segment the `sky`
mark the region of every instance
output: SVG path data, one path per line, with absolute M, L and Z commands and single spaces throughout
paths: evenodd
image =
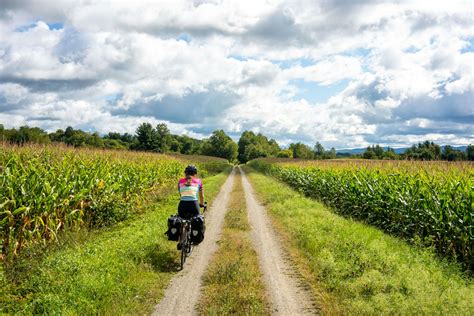
M 318 141 L 328 148 L 353 148 L 376 144 L 402 147 L 426 140 L 440 144 L 465 145 L 474 143 L 474 10 L 472 1 L 436 1 L 302 0 L 280 1 L 206 0 L 114 1 L 107 0 L 43 1 L 0 0 L 0 124 L 9 129 L 26 125 L 40 127 L 50 132 L 69 126 L 103 134 L 113 131 L 133 134 L 141 122 L 166 123 L 173 134 L 184 134 L 201 139 L 209 136 L 215 129 L 222 129 L 236 140 L 245 129 L 260 132 L 285 146 L 293 142 L 302 142 L 312 146 Z

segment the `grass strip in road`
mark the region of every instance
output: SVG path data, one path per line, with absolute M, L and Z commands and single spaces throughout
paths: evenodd
M 261 201 L 265 204 L 277 229 L 288 242 L 290 251 L 303 275 L 319 299 L 319 303 L 323 314 L 354 314 L 358 315 L 401 314 L 435 314 L 468 315 L 474 314 L 474 282 L 469 276 L 462 274 L 460 267 L 454 263 L 441 259 L 431 250 L 412 246 L 373 227 L 340 217 L 321 204 L 303 196 L 278 180 L 263 175 L 249 168 L 245 168 L 250 180 Z
M 269 314 L 269 306 L 266 296 L 257 256 L 252 244 L 250 234 L 250 227 L 248 223 L 244 192 L 240 173 L 237 171 L 228 211 L 226 215 L 218 251 L 215 253 L 203 278 L 203 289 L 198 309 L 201 314 L 212 315 L 254 315 Z
M 164 294 L 164 290 L 173 275 L 178 271 L 179 263 L 175 242 L 169 242 L 164 234 L 168 215 L 176 213 L 177 203 L 177 194 L 174 189 L 165 196 L 159 197 L 143 205 L 144 211 L 137 218 L 123 222 L 114 227 L 89 233 L 81 242 L 75 239 L 59 249 L 48 251 L 37 258 L 31 255 L 20 260 L 8 273 L 0 270 L 0 313 L 43 314 L 140 314 L 151 313 L 154 306 Z M 228 176 L 227 172 L 204 179 L 206 198 L 211 203 Z

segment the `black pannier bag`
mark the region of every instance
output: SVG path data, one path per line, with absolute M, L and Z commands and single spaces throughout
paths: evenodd
M 205 223 L 204 216 L 200 214 L 201 215 L 194 216 L 191 221 L 191 241 L 196 245 L 202 242 L 204 238 L 205 228 Z
M 178 241 L 181 229 L 181 219 L 178 215 L 173 215 L 168 218 L 168 229 L 166 233 L 168 237 L 168 240 L 173 241 Z

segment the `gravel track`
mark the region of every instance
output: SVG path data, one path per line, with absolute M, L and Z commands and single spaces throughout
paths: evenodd
M 252 231 L 252 239 L 259 258 L 260 268 L 262 272 L 272 308 L 272 314 L 277 315 L 311 315 L 318 314 L 318 310 L 315 305 L 310 292 L 306 287 L 299 283 L 297 275 L 290 262 L 284 252 L 280 244 L 280 239 L 272 227 L 270 220 L 265 210 L 256 199 L 253 189 L 242 169 L 242 179 L 246 200 L 249 221 Z
M 199 298 L 201 286 L 201 279 L 205 271 L 212 256 L 218 247 L 217 242 L 219 239 L 228 205 L 230 198 L 230 193 L 233 187 L 235 170 L 233 170 L 226 181 L 209 209 L 206 213 L 206 233 L 204 241 L 198 246 L 194 248 L 193 252 L 186 262 L 183 270 L 177 273 L 166 290 L 164 297 L 159 304 L 155 306 L 155 310 L 153 315 L 193 315 L 197 314 L 195 307 Z

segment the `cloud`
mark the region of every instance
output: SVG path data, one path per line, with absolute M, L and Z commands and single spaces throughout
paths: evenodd
M 285 144 L 300 140 L 311 145 L 320 140 L 327 147 L 356 147 L 376 143 L 405 145 L 424 137 L 443 142 L 472 142 L 473 100 L 474 87 L 473 18 L 469 1 L 435 2 L 428 6 L 422 1 L 319 1 L 307 0 L 237 1 L 187 1 L 183 0 L 149 1 L 84 1 L 58 2 L 53 6 L 45 1 L 3 1 L 0 12 L 0 120 L 5 126 L 34 125 L 51 130 L 69 125 L 102 132 L 114 130 L 132 133 L 142 121 L 166 122 L 174 132 L 204 137 L 219 127 L 235 135 L 247 129 L 261 132 Z
M 235 105 L 238 101 L 238 96 L 230 92 L 214 90 L 194 93 L 190 92 L 181 96 L 172 96 L 168 95 L 161 98 L 152 98 L 147 102 L 143 102 L 132 105 L 125 110 L 119 109 L 110 111 L 114 115 L 151 117 L 174 123 L 191 124 L 203 124 L 207 123 L 211 125 L 216 125 L 215 121 L 218 121 L 226 110 Z
M 344 79 L 354 79 L 360 76 L 362 73 L 361 63 L 359 58 L 355 57 L 340 55 L 332 56 L 319 62 L 318 62 L 311 66 L 303 67 L 299 66 L 293 67 L 284 71 L 284 75 L 289 79 L 302 78 L 306 81 L 311 81 L 319 83 L 322 85 L 329 85 L 337 83 Z

